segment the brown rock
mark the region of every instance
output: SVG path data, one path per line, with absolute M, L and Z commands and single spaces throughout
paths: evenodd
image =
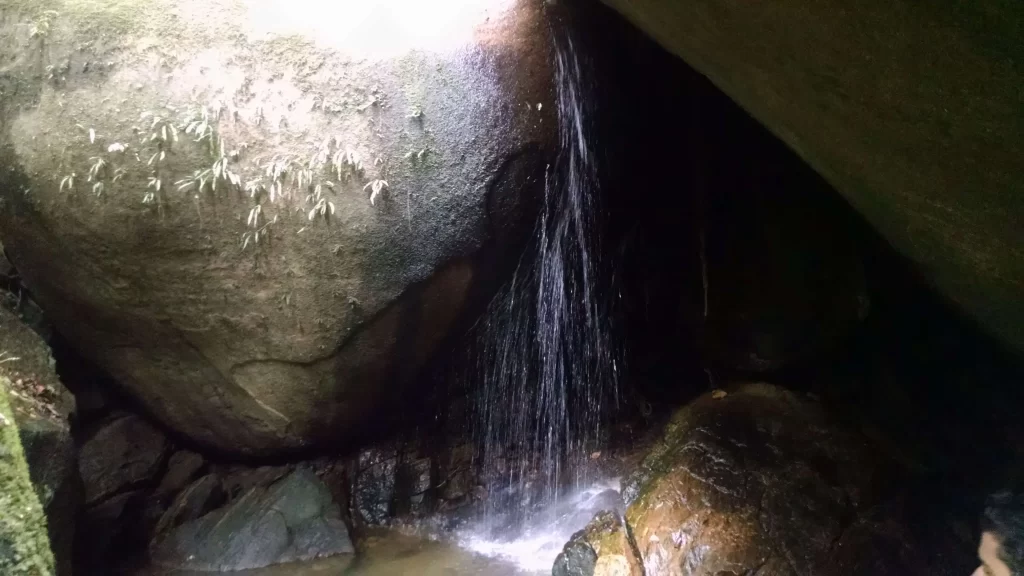
M 155 477 L 164 461 L 167 445 L 165 436 L 136 415 L 122 415 L 104 425 L 83 444 L 80 451 L 79 468 L 84 486 L 86 505 L 92 505 L 129 488 L 155 481 Z
M 415 400 L 404 388 L 466 312 L 478 282 L 493 282 L 489 263 L 531 228 L 548 153 L 557 146 L 548 32 L 541 0 L 520 0 L 501 10 L 465 12 L 459 7 L 435 5 L 426 13 L 443 24 L 416 23 L 436 42 L 419 47 L 389 25 L 409 25 L 406 11 L 391 11 L 358 43 L 348 42 L 351 19 L 331 3 L 309 10 L 317 16 L 299 19 L 286 0 L 268 2 L 219 0 L 182 7 L 174 0 L 108 6 L 81 2 L 62 8 L 46 42 L 47 58 L 59 68 L 50 79 L 40 73 L 38 41 L 23 33 L 40 13 L 35 3 L 17 1 L 0 24 L 0 52 L 11 56 L 3 71 L 20 89 L 0 100 L 0 234 L 15 266 L 61 333 L 168 427 L 222 451 L 268 455 L 325 443 L 351 442 L 388 421 L 397 399 Z M 151 62 L 134 39 L 149 37 L 167 53 Z M 216 162 L 236 179 L 210 179 Z M 467 24 L 459 34 L 448 28 L 453 20 Z
M 780 388 L 765 384 L 747 384 L 731 388 L 727 396 L 716 399 L 707 393 L 676 413 L 664 437 L 626 484 L 625 495 L 630 502 L 626 516 L 648 576 L 680 573 L 703 576 L 762 570 L 771 574 L 853 574 L 838 564 L 837 542 L 851 543 L 843 552 L 846 558 L 871 556 L 870 538 L 856 539 L 847 532 L 852 523 L 866 514 L 875 497 L 877 467 L 863 441 L 831 425 L 817 405 Z

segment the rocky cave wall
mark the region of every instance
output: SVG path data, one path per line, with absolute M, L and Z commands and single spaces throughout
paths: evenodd
M 578 31 L 584 62 L 598 79 L 594 122 L 609 207 L 602 255 L 618 289 L 615 324 L 627 353 L 628 376 L 616 421 L 608 429 L 609 448 L 593 462 L 631 469 L 649 448 L 682 441 L 661 428 L 681 405 L 685 414 L 740 406 L 755 419 L 780 399 L 800 405 L 798 422 L 826 422 L 845 435 L 835 454 L 860 441 L 871 447 L 869 461 L 892 481 L 870 501 L 891 508 L 860 508 L 823 496 L 831 516 L 811 519 L 803 528 L 855 511 L 865 519 L 848 537 L 867 547 L 901 538 L 924 545 L 913 550 L 951 572 L 967 570 L 973 550 L 973 519 L 982 496 L 1017 472 L 1022 433 L 1015 416 L 1023 370 L 1015 353 L 984 334 L 993 329 L 949 306 L 949 292 L 935 295 L 932 269 L 895 252 L 886 228 L 864 219 L 784 143 L 775 138 L 709 82 L 606 9 L 580 4 L 590 10 Z M 81 462 L 72 466 L 85 487 L 71 508 L 82 507 L 78 557 L 83 566 L 105 566 L 148 551 L 167 567 L 199 569 L 248 567 L 302 558 L 317 549 L 298 549 L 272 535 L 304 530 L 311 540 L 329 541 L 346 564 L 370 528 L 440 513 L 443 527 L 457 526 L 469 505 L 487 498 L 487 472 L 475 467 L 475 448 L 466 426 L 465 389 L 452 384 L 459 350 L 475 344 L 442 329 L 406 387 L 419 409 L 388 411 L 406 424 L 400 434 L 367 434 L 357 450 L 328 449 L 282 459 L 254 439 L 255 449 L 229 450 L 154 410 L 136 385 L 81 344 L 84 334 L 68 330 L 71 308 L 101 326 L 121 326 L 90 316 L 112 293 L 165 294 L 161 275 L 194 251 L 141 252 L 146 261 L 167 257 L 167 268 L 108 266 L 107 251 L 126 252 L 97 226 L 109 209 L 97 199 L 81 198 L 83 230 L 60 230 L 68 190 L 53 178 L 44 201 L 9 197 L 22 232 L 12 233 L 15 264 L 28 264 L 16 308 L 29 323 L 40 314 L 31 304 L 37 284 L 46 314 L 56 304 L 58 370 L 77 397 L 76 442 Z M 497 162 L 484 179 L 492 195 L 475 199 L 473 214 L 488 210 L 494 193 L 535 195 L 541 146 L 525 145 L 527 162 Z M 420 303 L 409 306 L 379 303 L 401 331 L 422 322 L 421 305 L 447 306 L 445 298 L 431 298 L 430 259 L 386 261 L 403 274 L 428 274 L 427 284 L 409 283 L 402 295 Z M 519 257 L 521 225 L 533 217 L 527 212 L 486 232 L 510 242 L 489 252 L 485 240 L 468 266 L 474 277 L 499 275 L 479 262 L 502 258 L 506 265 Z M 55 251 L 68 238 L 88 241 L 82 263 L 59 257 L 51 270 L 30 261 L 40 254 L 32 239 Z M 20 379 L 27 401 L 55 407 L 60 383 L 36 376 Z M 74 59 L 80 78 L 35 78 L 49 99 L 92 82 Z M 136 208 L 128 235 L 157 235 L 155 208 Z M 790 390 L 760 394 L 772 400 L 750 408 L 748 390 L 734 381 L 768 381 Z M 103 282 L 85 305 L 70 296 L 74 282 L 97 270 Z M 18 12 L 4 20 L 22 45 L 31 44 L 31 19 Z M 379 113 L 405 130 L 419 130 L 410 111 L 397 104 Z M 671 525 L 634 514 L 628 521 L 648 537 Z M 826 491 L 861 482 L 822 474 L 811 482 Z M 267 512 L 285 498 L 307 512 L 280 519 Z M 213 524 L 227 526 L 208 546 L 195 536 Z M 24 110 L 5 110 L 3 130 L 17 129 Z M 400 196 L 382 210 L 401 226 Z M 37 146 L 6 133 L 15 152 Z M 68 438 L 66 420 L 42 438 Z M 602 536 L 606 549 L 631 554 L 619 541 Z M 527 133 L 543 144 L 550 135 L 534 124 Z M 795 455 L 787 467 L 818 466 Z M 184 321 L 164 309 L 158 323 Z M 91 139 L 87 128 L 74 136 L 82 147 Z M 601 561 L 593 539 L 580 545 Z M 619 526 L 594 524 L 619 538 Z M 187 203 L 168 213 L 185 219 Z M 514 104 L 490 119 L 502 123 Z M 257 293 L 255 283 L 231 289 Z M 235 231 L 216 242 L 235 244 Z M 193 278 L 177 269 L 179 283 Z M 6 80 L 19 69 L 9 62 Z M 186 395 L 176 387 L 160 394 Z M 502 204 L 495 213 L 519 210 Z M 645 546 L 640 556 L 661 553 Z M 471 217 L 469 228 L 486 225 Z M 432 121 L 424 106 L 424 128 Z

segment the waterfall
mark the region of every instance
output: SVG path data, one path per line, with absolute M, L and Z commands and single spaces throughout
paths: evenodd
M 602 413 L 617 401 L 618 358 L 611 340 L 608 292 L 600 264 L 600 199 L 597 164 L 589 132 L 584 72 L 570 35 L 554 31 L 560 152 L 547 170 L 544 204 L 530 249 L 519 264 L 513 278 L 495 298 L 477 327 L 480 351 L 476 367 L 479 394 L 477 400 L 477 433 L 483 447 L 483 469 L 495 471 L 489 487 L 488 513 L 511 522 L 528 518 L 532 510 L 553 500 L 561 488 L 579 487 L 585 479 L 586 462 L 601 433 Z

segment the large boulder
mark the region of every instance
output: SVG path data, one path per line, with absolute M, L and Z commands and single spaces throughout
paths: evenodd
M 852 5 L 842 1 L 723 2 L 718 0 L 603 0 L 701 73 L 783 140 L 821 174 L 899 250 L 918 264 L 937 288 L 1019 352 L 1024 351 L 1024 236 L 1018 223 L 1024 219 L 1024 90 L 1023 3 L 1006 0 L 947 4 L 909 0 L 870 0 Z
M 256 486 L 226 506 L 190 522 L 185 522 L 155 543 L 152 554 L 157 565 L 176 570 L 186 570 L 221 572 L 262 568 L 267 566 L 334 556 L 352 556 L 354 551 L 339 505 L 332 500 L 330 491 L 314 474 L 303 467 L 269 486 Z
M 624 497 L 630 502 L 625 515 L 626 531 L 612 525 L 603 532 L 617 544 L 609 547 L 595 546 L 593 537 L 583 539 L 596 551 L 594 565 L 632 573 L 639 562 L 648 576 L 675 574 L 714 575 L 725 573 L 812 574 L 831 576 L 862 574 L 865 566 L 872 566 L 871 574 L 944 573 L 927 569 L 912 540 L 895 520 L 881 512 L 884 473 L 865 442 L 833 425 L 819 406 L 792 393 L 767 384 L 748 384 L 704 395 L 675 414 L 664 437 L 624 485 Z M 602 554 L 617 556 L 602 563 Z
M 234 453 L 271 454 L 325 442 L 350 441 L 387 422 L 400 389 L 443 341 L 478 288 L 485 289 L 496 254 L 522 241 L 542 189 L 546 156 L 557 145 L 548 33 L 540 0 L 441 5 L 377 2 L 338 5 L 307 0 L 113 3 L 54 1 L 5 3 L 0 14 L 0 235 L 13 262 L 56 326 L 83 355 L 99 364 L 161 421 L 203 444 Z

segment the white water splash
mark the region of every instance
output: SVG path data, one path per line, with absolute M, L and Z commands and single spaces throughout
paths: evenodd
M 504 538 L 492 538 L 487 535 L 487 526 L 482 523 L 463 530 L 456 536 L 459 546 L 476 553 L 511 563 L 523 571 L 540 574 L 550 574 L 554 561 L 574 533 L 583 528 L 597 512 L 604 510 L 615 510 L 621 513 L 623 508 L 620 492 L 620 480 L 616 478 L 594 483 L 588 487 L 561 497 L 531 517 L 520 533 Z

